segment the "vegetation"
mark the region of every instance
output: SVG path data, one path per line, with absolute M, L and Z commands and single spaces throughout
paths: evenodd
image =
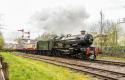
M 55 66 L 55 65 L 48 64 L 43 62 L 37 61 L 36 61 L 29 59 L 24 58 L 15 56 L 15 55 L 3 52 L 1 55 L 4 57 L 6 62 L 8 62 L 9 66 L 9 76 L 10 80 L 90 80 L 87 75 L 85 76 L 81 75 L 83 74 L 75 73 L 65 68 Z
M 22 42 L 22 38 L 18 38 L 14 39 L 14 41 L 21 44 Z
M 101 22 L 102 26 L 100 26 L 100 23 L 95 26 L 95 28 L 93 28 L 95 32 L 92 33 L 94 34 L 92 35 L 97 36 L 94 40 L 94 41 L 93 45 L 97 47 L 100 47 L 101 48 L 103 52 L 102 56 L 109 55 L 107 56 L 111 56 L 124 57 L 125 59 L 125 35 L 123 35 L 122 29 L 119 24 L 121 23 L 119 22 L 112 22 L 107 20 L 103 20 L 102 24 Z M 103 27 L 101 28 L 102 30 L 101 32 L 103 33 L 100 33 L 100 27 Z
M 108 60 L 112 60 L 121 61 L 125 61 L 125 58 L 118 57 L 114 56 L 115 57 L 106 55 L 104 56 L 98 56 L 97 59 Z
M 57 36 L 56 34 L 52 33 L 45 33 L 42 35 L 37 37 L 37 40 L 41 40 L 46 41 L 51 39 Z
M 0 35 L 0 49 L 2 49 L 4 45 L 4 39 L 2 35 Z
M 93 33 L 91 33 L 95 36 L 97 36 L 94 41 L 94 45 L 99 46 L 107 47 L 108 45 L 108 47 L 111 46 L 109 47 L 119 46 L 118 42 L 118 38 L 119 38 L 121 34 L 120 35 L 121 30 L 120 26 L 119 26 L 115 23 L 111 22 L 113 23 L 110 23 L 110 25 L 106 25 L 103 30 L 103 33 L 101 34 L 97 33 L 99 32 Z M 107 24 L 109 23 L 104 23 Z

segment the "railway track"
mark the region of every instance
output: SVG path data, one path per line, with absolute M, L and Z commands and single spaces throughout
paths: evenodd
M 84 62 L 89 62 L 102 64 L 111 65 L 123 67 L 125 67 L 125 62 L 113 61 L 103 60 L 99 60 L 89 61 L 85 60 Z M 66 58 L 66 59 L 79 61 L 83 61 L 84 60 L 71 58 Z M 64 57 L 59 57 L 62 58 Z M 57 58 L 58 58 L 58 57 L 57 56 Z
M 89 62 L 102 64 L 111 65 L 123 67 L 125 67 L 125 62 L 115 61 L 102 60 L 98 60 L 90 61 L 85 60 L 84 62 Z M 75 59 L 72 59 L 70 60 L 82 61 L 84 60 Z
M 116 66 L 125 67 L 125 62 L 115 61 L 102 60 L 98 60 L 90 61 L 85 60 L 84 62 L 88 62 L 97 63 L 109 65 L 113 65 Z M 70 60 L 82 61 L 84 60 L 75 59 L 72 59 Z
M 25 55 L 17 55 L 19 56 L 26 57 L 24 58 L 29 58 L 35 60 L 42 61 L 52 64 L 59 66 L 60 66 L 72 69 L 77 71 L 84 72 L 97 76 L 101 77 L 105 80 L 125 80 L 125 73 L 118 72 L 114 71 L 106 70 L 93 67 L 92 67 L 85 65 L 74 63 L 73 63 L 69 61 L 56 59 L 52 59 L 40 57 L 32 55 L 27 55 L 23 54 Z
M 96 60 L 92 62 L 96 63 L 100 63 L 102 64 L 113 65 L 118 66 L 125 67 L 125 62 L 112 61 L 100 60 Z

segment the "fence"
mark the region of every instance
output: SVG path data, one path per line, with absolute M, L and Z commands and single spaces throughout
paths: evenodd
M 103 50 L 103 54 L 101 55 L 114 56 L 121 57 L 125 58 L 125 46 L 117 46 L 113 47 L 103 47 L 102 52 Z
M 9 75 L 8 68 L 8 64 L 2 60 L 4 60 L 4 59 L 0 54 L 0 80 L 9 80 Z

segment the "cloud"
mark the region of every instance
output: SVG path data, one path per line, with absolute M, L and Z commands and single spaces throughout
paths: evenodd
M 68 7 L 64 8 L 60 8 L 50 9 L 43 10 L 40 12 L 35 13 L 32 17 L 33 21 L 33 23 L 36 27 L 37 26 L 38 29 L 43 29 L 48 32 L 63 33 L 71 33 L 75 31 L 80 30 L 84 28 L 84 22 L 89 16 L 84 7 L 73 7 L 69 8 Z
M 3 32 L 2 30 L 3 36 L 7 43 L 8 42 L 12 42 L 12 40 L 17 38 L 18 36 L 17 32 L 11 31 L 7 31 L 3 30 Z M 8 34 L 9 32 L 9 36 Z

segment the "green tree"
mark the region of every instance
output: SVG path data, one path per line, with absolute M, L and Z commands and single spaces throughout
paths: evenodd
M 107 40 L 106 44 L 109 46 L 115 46 L 113 47 L 120 45 L 118 44 L 119 32 L 121 32 L 121 27 L 116 24 L 112 24 L 112 25 L 109 29 L 106 34 L 107 36 Z
M 107 22 L 109 23 L 105 22 L 105 27 L 103 29 L 103 34 L 99 34 L 97 31 L 95 35 L 94 33 L 94 36 L 97 36 L 94 41 L 94 45 L 97 46 L 101 46 L 102 44 L 102 47 L 110 46 L 115 47 L 113 46 L 118 46 L 119 45 L 117 41 L 118 41 L 119 36 L 119 32 L 121 32 L 121 27 L 116 24 L 112 22 L 113 23 Z M 109 24 L 110 23 L 110 25 L 106 25 Z
M 4 45 L 4 39 L 2 35 L 0 35 L 0 49 L 2 49 Z
M 13 40 L 19 44 L 23 43 L 22 42 L 22 38 L 17 38 Z
M 40 40 L 46 41 L 51 39 L 55 37 L 56 36 L 58 36 L 56 34 L 52 33 L 46 33 L 42 34 L 42 35 L 37 37 L 37 38 L 35 39 Z

